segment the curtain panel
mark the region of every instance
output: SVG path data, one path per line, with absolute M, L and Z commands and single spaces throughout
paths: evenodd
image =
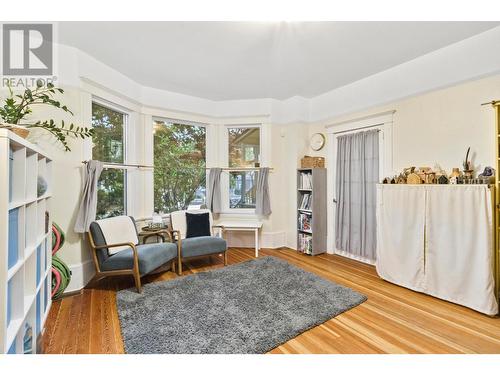
M 379 139 L 378 130 L 371 130 L 338 136 L 336 175 L 336 198 L 337 202 L 336 213 L 335 244 L 337 249 L 352 255 L 372 261 L 376 259 L 376 185 L 379 180 Z

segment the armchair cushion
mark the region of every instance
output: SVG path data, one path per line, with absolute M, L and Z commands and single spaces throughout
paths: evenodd
M 137 230 L 134 219 L 131 217 L 123 215 L 99 220 L 95 222 L 99 227 L 105 243 L 103 244 L 95 244 L 99 245 L 125 243 L 139 244 Z M 108 254 L 112 255 L 128 248 L 125 246 L 123 247 L 108 248 Z
M 202 209 L 198 210 L 192 210 L 186 211 L 188 210 L 175 211 L 170 214 L 170 221 L 171 229 L 175 231 L 179 231 L 181 240 L 182 239 L 186 238 L 187 229 L 186 218 L 186 212 L 198 214 L 203 213 L 209 213 L 210 230 L 213 225 L 213 219 L 211 211 L 207 209 Z
M 205 236 L 201 237 L 195 237 L 183 239 L 181 243 L 181 253 L 182 257 L 190 257 L 221 253 L 227 251 L 227 244 L 225 240 L 218 237 Z
M 210 226 L 209 213 L 201 213 L 197 214 L 186 212 L 186 226 L 187 224 L 186 238 L 198 237 L 205 236 L 210 236 L 211 234 Z
M 139 268 L 140 275 L 144 275 L 163 265 L 167 262 L 177 257 L 177 246 L 172 243 L 154 243 L 136 246 L 138 254 Z M 117 253 L 107 258 L 101 265 L 101 270 L 106 271 L 128 269 L 132 269 L 134 260 L 132 248 L 128 248 Z

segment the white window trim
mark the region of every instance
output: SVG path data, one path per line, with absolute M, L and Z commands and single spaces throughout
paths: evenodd
M 219 127 L 223 134 L 219 134 L 219 139 L 221 140 L 220 155 L 221 165 L 224 167 L 229 167 L 229 143 L 228 128 L 259 128 L 259 137 L 260 141 L 259 152 L 259 162 L 261 166 L 267 166 L 267 152 L 263 152 L 263 138 L 267 139 L 264 128 L 264 124 L 260 123 L 238 123 L 234 124 L 225 124 Z M 221 188 L 222 210 L 221 214 L 251 215 L 255 215 L 255 208 L 230 208 L 229 203 L 229 173 L 221 173 Z
M 131 125 L 135 119 L 134 112 L 123 106 L 115 103 L 100 96 L 90 94 L 84 96 L 83 100 L 88 104 L 88 110 L 85 111 L 86 105 L 83 106 L 84 110 L 84 116 L 88 118 L 87 123 L 91 124 L 92 120 L 92 104 L 95 103 L 124 115 L 123 144 L 124 159 L 123 164 L 129 164 L 136 159 L 136 150 L 131 138 Z M 135 191 L 136 187 L 133 181 L 136 177 L 136 170 L 129 167 L 117 165 L 111 165 L 107 164 L 106 169 L 121 169 L 126 171 L 125 190 L 125 205 L 124 214 L 134 216 L 136 210 L 141 204 L 135 200 L 139 199 Z M 84 160 L 92 159 L 92 150 L 93 144 L 90 138 L 85 141 L 84 148 Z

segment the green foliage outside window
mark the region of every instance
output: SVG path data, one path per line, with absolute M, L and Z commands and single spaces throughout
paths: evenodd
M 205 204 L 206 169 L 205 157 L 206 146 L 206 129 L 202 126 L 188 125 L 155 120 L 154 125 L 154 211 L 166 213 L 182 209 L 187 209 L 190 205 L 201 206 Z
M 109 163 L 124 163 L 125 159 L 124 150 L 124 131 L 126 120 L 126 115 L 122 113 L 96 103 L 92 103 L 92 124 L 94 131 L 92 157 L 94 160 L 98 160 Z M 101 219 L 126 214 L 126 170 L 110 168 L 102 171 L 98 184 L 98 198 L 96 218 Z
M 101 174 L 98 184 L 98 203 L 97 207 L 96 218 L 100 219 L 122 215 L 126 214 L 126 204 L 125 200 L 126 182 L 126 171 L 122 169 L 105 169 Z
M 92 125 L 94 130 L 93 141 L 94 146 L 92 151 L 94 160 L 99 160 L 104 162 L 117 163 L 124 163 L 124 129 L 125 115 L 122 113 L 100 105 L 96 103 L 92 103 Z
M 245 168 L 258 166 L 260 155 L 260 128 L 256 127 L 251 127 L 247 128 L 241 127 L 228 129 L 228 146 L 229 166 Z M 257 172 L 253 171 L 239 171 L 235 172 L 230 172 L 229 177 L 229 204 L 230 208 L 255 208 L 256 200 L 256 186 Z

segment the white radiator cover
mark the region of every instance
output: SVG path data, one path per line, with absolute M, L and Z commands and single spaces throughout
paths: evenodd
M 376 268 L 380 277 L 393 283 L 474 309 L 485 314 L 494 315 L 498 313 L 498 301 L 495 294 L 492 197 L 492 192 L 487 185 L 385 185 L 377 185 L 377 259 Z

